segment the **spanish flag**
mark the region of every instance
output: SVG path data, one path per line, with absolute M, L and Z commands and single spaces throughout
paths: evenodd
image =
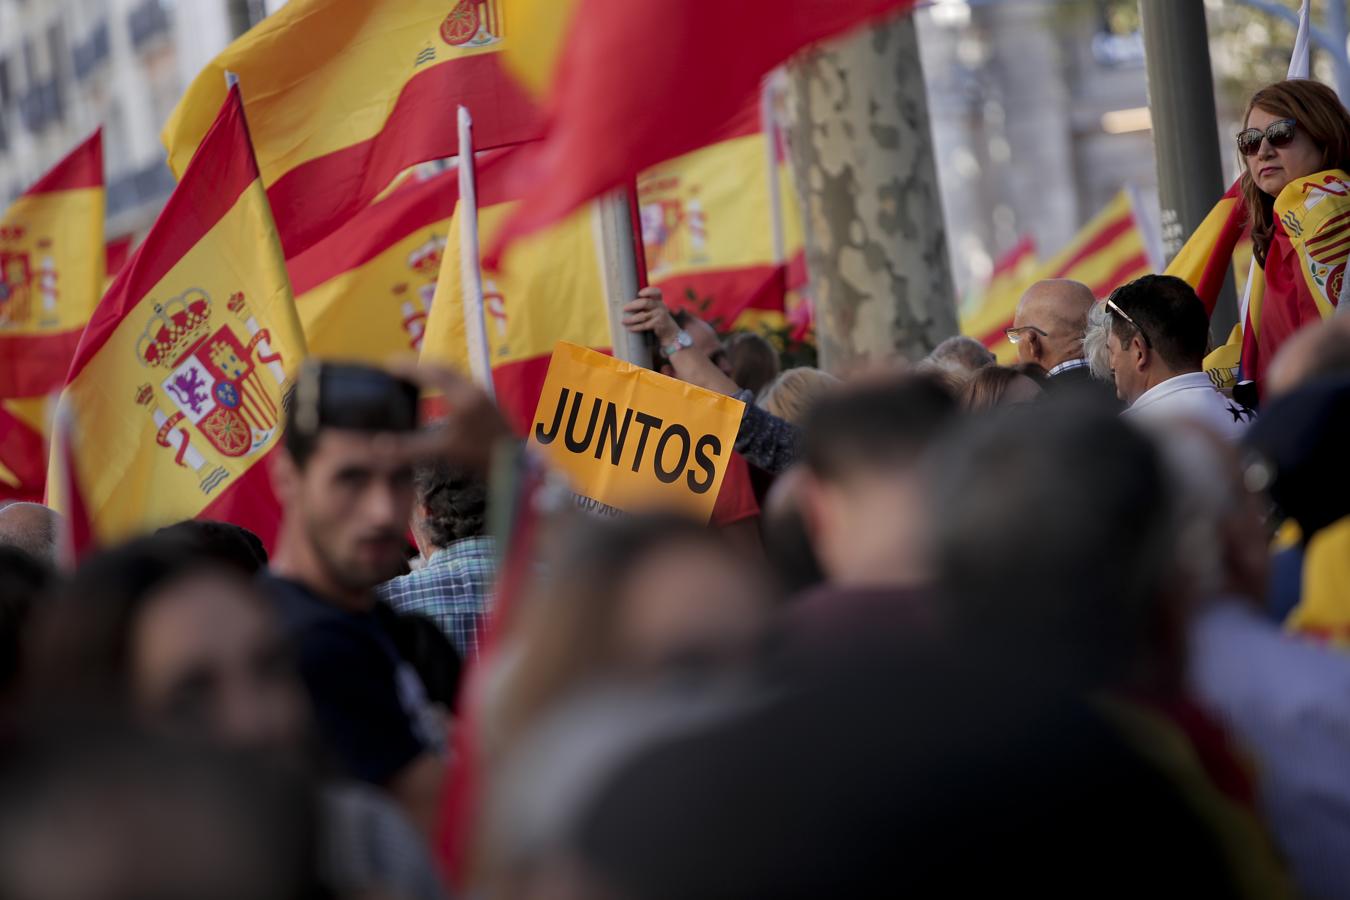
M 642 232 L 650 282 L 663 290 L 668 305 L 684 308 L 725 328 L 777 331 L 787 328 L 787 299 L 791 271 L 804 271 L 804 263 L 794 270 L 790 262 L 804 256 L 801 217 L 791 179 L 777 135 L 763 131 L 757 108 L 748 111 L 737 128 L 724 140 L 646 170 L 637 181 Z
M 227 70 L 238 75 L 262 176 L 288 259 L 307 249 L 376 198 L 400 172 L 420 162 L 458 155 L 455 104 L 467 105 L 474 115 L 479 150 L 512 144 L 538 136 L 538 117 L 528 96 L 499 68 L 498 57 L 507 44 L 503 0 L 292 0 L 221 52 L 195 79 L 164 128 L 163 139 L 172 169 L 181 176 L 222 104 Z
M 857 0 L 827 3 L 820 0 L 574 0 L 508 0 L 511 41 L 505 52 L 507 66 L 545 103 L 544 142 L 529 147 L 518 163 L 523 202 L 497 240 L 498 245 L 547 226 L 609 189 L 628 184 L 644 169 L 714 142 L 757 93 L 764 75 L 803 48 L 888 13 L 910 10 L 915 0 Z M 630 76 L 622 71 L 627 60 L 639 68 Z
M 1122 189 L 1105 208 L 1084 227 L 1064 249 L 1027 278 L 1027 285 L 1043 279 L 1063 278 L 1085 283 L 1099 299 L 1106 296 L 1118 286 L 1153 271 L 1143 231 L 1135 214 L 1132 199 L 1128 191 Z M 1022 292 L 1009 291 L 989 299 L 998 301 L 993 304 L 987 303 L 978 311 L 962 320 L 962 332 L 979 340 L 1005 363 L 1016 360 L 1016 350 L 1006 339 L 1005 330 L 1011 325 Z
M 350 222 L 287 264 L 308 349 L 315 356 L 383 364 L 391 357 L 420 351 L 458 196 L 456 173 L 451 170 L 421 181 L 413 181 L 357 214 Z
M 612 347 L 602 272 L 602 249 L 597 242 L 593 210 L 589 206 L 550 228 L 511 247 L 499 272 L 483 274 L 484 303 L 489 354 L 497 403 L 520 434 L 526 434 L 538 403 L 554 345 L 561 340 L 597 349 Z M 458 217 L 471 212 L 460 205 L 456 210 L 433 299 L 420 358 L 469 372 L 461 267 Z M 494 239 L 516 207 L 497 188 L 489 166 L 480 164 L 478 225 L 484 244 Z
M 0 420 L 0 492 L 10 498 L 42 497 L 45 479 L 45 438 L 48 428 L 47 395 L 61 388 L 81 334 L 102 292 L 104 276 L 103 254 L 105 198 L 101 131 L 96 131 L 15 201 L 0 220 L 0 393 L 4 415 Z
M 280 439 L 283 398 L 305 351 L 280 246 L 250 142 L 239 92 L 231 89 L 216 120 L 152 229 L 98 306 L 78 346 L 62 399 L 76 436 L 73 465 L 97 542 L 107 543 L 184 518 L 200 516 L 245 525 L 270 543 L 276 533 L 277 509 L 264 460 Z

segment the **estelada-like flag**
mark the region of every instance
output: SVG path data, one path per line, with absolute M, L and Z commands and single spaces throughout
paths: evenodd
M 105 200 L 101 130 L 94 133 L 16 200 L 0 220 L 0 399 L 37 397 L 61 388 L 82 332 L 102 292 L 104 271 L 104 218 Z
M 282 401 L 305 351 L 282 254 L 250 143 L 238 90 L 230 90 L 216 120 L 152 229 L 98 306 L 80 342 L 62 398 L 79 438 L 73 461 L 97 542 L 106 543 L 184 518 L 201 517 L 234 522 L 254 530 L 269 545 L 275 536 L 278 512 L 264 459 L 277 443 L 283 426 Z
M 458 155 L 455 104 L 467 105 L 474 115 L 478 149 L 513 144 L 539 135 L 539 118 L 526 93 L 499 67 L 498 58 L 507 41 L 502 0 L 293 0 L 223 50 L 195 79 L 164 128 L 163 139 L 174 172 L 181 175 L 225 98 L 225 71 L 238 75 L 261 173 L 288 259 L 307 249 L 376 198 L 401 171 L 420 162 Z
M 458 196 L 457 175 L 452 169 L 425 180 L 412 182 L 363 210 L 341 228 L 287 264 L 309 352 L 318 357 L 346 359 L 380 366 L 396 355 L 420 352 Z
M 756 93 L 765 74 L 804 47 L 887 13 L 911 9 L 915 0 L 645 0 L 507 0 L 512 43 L 505 50 L 507 65 L 536 95 L 545 98 L 545 135 L 542 144 L 528 147 L 517 171 L 522 203 L 488 255 L 494 263 L 504 242 L 547 226 L 607 190 L 630 183 L 643 169 L 713 142 Z M 635 63 L 639 72 L 625 71 Z
M 1120 285 L 1154 271 L 1144 232 L 1135 213 L 1132 199 L 1128 190 L 1121 190 L 1102 211 L 1084 226 L 1065 248 L 1028 277 L 1027 285 L 1043 279 L 1060 278 L 1078 281 L 1087 285 L 1096 297 L 1103 298 Z M 1002 363 L 1016 360 L 1016 349 L 1007 341 L 1005 331 L 1012 324 L 1021 293 L 1010 291 L 997 297 L 997 304 L 989 304 L 971 316 L 962 318 L 961 332 L 977 339 L 994 352 Z
M 725 140 L 647 169 L 637 181 L 643 239 L 650 282 L 663 290 L 668 306 L 687 309 L 724 329 L 781 330 L 787 326 L 786 300 L 792 261 L 803 257 L 801 218 L 789 172 L 773 135 L 763 132 L 757 103 Z M 774 194 L 779 201 L 776 224 Z
M 536 408 L 554 346 L 561 340 L 597 349 L 610 349 L 612 343 L 606 307 L 601 254 L 591 208 L 586 208 L 545 231 L 520 242 L 510 250 L 499 273 L 484 273 L 483 285 L 489 353 L 497 402 L 519 434 L 526 434 Z M 458 216 L 464 213 L 460 204 L 449 234 L 421 352 L 421 359 L 469 372 L 462 288 Z M 478 164 L 479 230 L 484 246 L 499 232 L 516 205 L 504 198 L 492 163 Z
M 972 328 L 980 328 L 979 317 L 997 310 L 997 315 L 1006 317 L 1009 310 L 1014 312 L 1022 294 L 1034 281 L 1043 264 L 1037 257 L 1033 238 L 1025 236 L 1014 247 L 996 261 L 982 293 L 973 299 L 969 306 L 961 310 L 962 333 L 970 334 Z M 1002 363 L 1016 360 L 1015 348 L 1005 342 L 1005 346 L 994 348 Z

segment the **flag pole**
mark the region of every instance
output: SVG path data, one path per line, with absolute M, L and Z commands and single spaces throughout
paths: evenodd
M 462 213 L 460 217 L 461 281 L 466 340 L 471 374 L 489 396 L 495 396 L 488 337 L 486 325 L 479 250 L 478 213 L 476 198 L 476 171 L 472 130 L 472 119 L 468 109 L 461 104 L 458 108 L 458 127 L 459 201 L 462 206 Z
M 622 325 L 622 307 L 635 298 L 646 281 L 645 263 L 639 264 L 638 249 L 640 242 L 640 215 L 637 209 L 636 191 L 631 187 L 613 190 L 593 204 L 593 225 L 603 281 L 614 357 L 644 368 L 651 368 L 652 354 L 645 336 L 631 333 Z
M 780 68 L 766 79 L 761 91 L 760 118 L 765 147 L 771 217 L 773 262 L 780 265 L 786 261 L 786 244 L 783 214 L 783 205 L 778 163 L 779 130 L 774 112 L 775 93 L 786 76 Z

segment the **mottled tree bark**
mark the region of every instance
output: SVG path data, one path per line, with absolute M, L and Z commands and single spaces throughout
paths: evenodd
M 792 63 L 788 112 L 791 155 L 805 222 L 805 242 L 812 290 L 816 303 L 816 332 L 822 367 L 838 373 L 863 362 L 904 357 L 915 361 L 957 330 L 954 293 L 914 21 L 906 16 L 813 51 Z

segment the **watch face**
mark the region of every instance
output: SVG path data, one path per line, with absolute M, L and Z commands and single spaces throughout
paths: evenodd
M 686 348 L 692 347 L 693 343 L 692 337 L 685 331 L 680 331 L 677 337 L 677 340 L 680 346 Z

